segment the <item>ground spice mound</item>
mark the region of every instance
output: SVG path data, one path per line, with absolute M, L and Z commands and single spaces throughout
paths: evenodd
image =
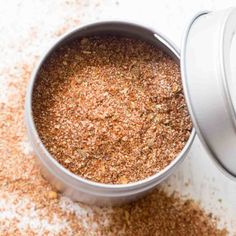
M 1 141 L 0 152 L 0 192 L 0 235 L 6 236 L 19 235 L 53 235 L 57 236 L 72 235 L 79 235 L 88 236 L 97 235 L 104 236 L 131 235 L 146 236 L 153 235 L 164 236 L 175 235 L 188 236 L 203 235 L 216 236 L 227 235 L 226 230 L 221 230 L 217 228 L 217 221 L 191 201 L 184 201 L 178 198 L 173 195 L 169 196 L 160 190 L 156 190 L 146 197 L 136 202 L 120 207 L 105 207 L 87 206 L 84 204 L 74 202 L 58 193 L 55 192 L 47 181 L 43 179 L 36 163 L 36 158 L 30 148 L 24 122 L 24 101 L 27 84 L 34 65 L 15 65 L 16 69 L 6 68 L 6 71 L 0 73 L 6 76 L 10 82 L 8 88 L 8 102 L 0 102 L 1 111 L 0 116 L 0 137 Z
M 25 92 L 35 63 L 44 50 L 45 43 L 49 46 L 50 42 L 55 39 L 57 34 L 78 26 L 78 19 L 86 10 L 79 5 L 79 1 L 60 1 L 56 0 L 48 1 L 38 1 L 36 6 L 34 1 L 16 1 L 3 2 L 6 10 L 3 15 L 5 21 L 0 21 L 4 33 L 0 39 L 3 59 L 0 68 L 0 236 L 33 236 L 37 235 L 64 236 L 78 236 L 137 235 L 137 231 L 142 232 L 138 236 L 147 235 L 146 222 L 149 229 L 153 226 L 154 235 L 163 235 L 157 219 L 162 220 L 159 211 L 163 215 L 162 219 L 166 219 L 170 209 L 175 209 L 178 205 L 182 215 L 187 214 L 186 210 L 182 210 L 180 200 L 165 196 L 164 193 L 157 191 L 140 201 L 118 208 L 100 208 L 93 206 L 87 206 L 81 203 L 73 202 L 69 199 L 56 192 L 46 180 L 42 178 L 39 167 L 36 163 L 36 158 L 30 145 L 25 127 L 24 116 Z M 218 230 L 214 219 L 210 218 L 198 208 L 194 208 L 198 212 L 194 211 L 195 217 L 189 224 L 185 224 L 187 231 L 181 235 L 207 235 L 202 233 L 204 228 L 208 235 L 227 235 L 224 231 Z M 176 235 L 181 232 L 177 224 L 166 222 L 163 226 L 173 225 Z M 163 198 L 170 202 L 167 208 L 159 208 Z M 176 178 L 173 186 L 181 184 L 181 180 Z M 176 214 L 176 210 L 172 210 L 172 215 Z M 51 24 L 45 24 L 46 19 Z M 208 187 L 214 189 L 214 184 Z M 147 210 L 154 215 L 148 215 Z M 205 197 L 199 194 L 200 199 Z M 146 218 L 141 222 L 142 216 Z M 53 10 L 48 13 L 53 5 Z M 168 233 L 164 235 L 175 235 Z M 61 13 L 65 14 L 63 18 Z M 185 219 L 182 216 L 181 221 Z M 53 22 L 57 23 L 56 27 Z M 224 217 L 223 221 L 228 217 Z M 137 221 L 139 224 L 137 229 Z
M 157 189 L 156 191 L 143 199 L 137 202 L 121 207 L 116 207 L 109 217 L 110 218 L 109 225 L 102 229 L 102 235 L 119 235 L 132 236 L 137 235 L 148 236 L 152 235 L 165 236 L 196 236 L 200 235 L 213 236 L 227 235 L 227 230 L 218 230 L 216 226 L 215 221 L 210 214 L 208 215 L 194 202 L 190 200 L 182 200 L 178 197 L 173 195 L 169 196 L 165 193 Z
M 141 180 L 156 173 L 168 165 L 178 154 L 183 148 L 191 133 L 191 123 L 183 95 L 179 67 L 176 62 L 156 47 L 145 42 L 129 38 L 109 36 L 91 37 L 73 41 L 63 46 L 51 55 L 44 64 L 38 76 L 38 82 L 34 90 L 33 103 L 33 113 L 36 126 L 42 141 L 52 155 L 65 167 L 76 174 L 97 182 L 108 183 L 126 183 Z

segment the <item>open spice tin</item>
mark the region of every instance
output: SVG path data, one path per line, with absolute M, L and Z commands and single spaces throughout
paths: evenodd
M 186 31 L 181 53 L 181 58 L 175 46 L 165 37 L 155 30 L 131 23 L 127 22 L 103 22 L 87 25 L 76 29 L 60 38 L 48 52 L 43 57 L 34 71 L 27 91 L 26 104 L 26 123 L 30 140 L 42 168 L 42 172 L 52 185 L 60 191 L 74 200 L 91 204 L 104 205 L 108 205 L 121 204 L 139 198 L 155 187 L 170 175 L 183 160 L 187 153 L 194 139 L 196 129 L 198 135 L 204 145 L 220 168 L 228 175 L 234 177 L 236 176 L 236 158 L 233 157 L 236 153 L 236 128 L 235 124 L 236 88 L 236 82 L 233 81 L 233 75 L 236 79 L 236 62 L 233 66 L 233 61 L 236 61 L 236 38 L 235 34 L 236 26 L 236 10 L 232 8 L 223 11 L 210 13 L 200 13 L 193 19 Z M 124 184 L 102 184 L 87 180 L 70 172 L 57 162 L 49 153 L 39 138 L 34 122 L 32 112 L 32 95 L 37 76 L 42 65 L 50 54 L 61 45 L 66 44 L 69 40 L 91 36 L 100 35 L 102 34 L 118 35 L 137 38 L 148 42 L 161 49 L 178 62 L 181 61 L 181 69 L 184 91 L 189 110 L 195 129 L 193 129 L 188 141 L 179 155 L 165 168 L 161 171 L 143 180 L 134 183 Z

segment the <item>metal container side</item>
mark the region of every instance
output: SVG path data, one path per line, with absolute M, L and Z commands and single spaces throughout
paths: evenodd
M 32 113 L 32 94 L 39 70 L 47 58 L 55 49 L 73 39 L 97 35 L 105 34 L 120 35 L 144 40 L 156 46 L 164 51 L 179 63 L 179 53 L 175 46 L 165 37 L 153 30 L 142 26 L 127 22 L 113 21 L 111 22 L 101 22 L 82 26 L 73 30 L 60 38 L 46 53 L 41 59 L 33 73 L 27 90 L 25 108 L 25 117 L 28 134 L 32 145 L 42 169 L 42 173 L 56 189 L 67 196 L 69 196 L 72 200 L 79 201 L 89 204 L 103 205 L 116 205 L 126 203 L 139 198 L 155 187 L 172 173 L 175 169 L 184 159 L 195 137 L 195 130 L 193 128 L 190 136 L 184 148 L 174 160 L 165 168 L 159 172 L 143 180 L 127 184 L 104 184 L 91 181 L 74 174 L 58 163 L 49 153 L 41 141 L 35 126 Z
M 182 42 L 181 55 L 181 71 L 184 91 L 186 100 L 191 117 L 198 136 L 208 152 L 210 156 L 220 170 L 227 176 L 235 180 L 236 176 L 236 160 L 235 156 L 236 150 L 236 133 L 235 110 L 232 98 L 231 89 L 233 80 L 230 69 L 230 54 L 232 39 L 236 29 L 236 8 L 230 8 L 225 10 L 210 13 L 206 12 L 200 13 L 194 17 L 187 28 Z

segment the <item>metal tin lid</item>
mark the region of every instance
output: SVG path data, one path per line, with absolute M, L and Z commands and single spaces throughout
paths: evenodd
M 199 138 L 222 171 L 232 178 L 236 179 L 236 33 L 236 8 L 229 8 L 229 9 L 217 12 L 207 13 L 201 13 L 194 17 L 186 31 L 181 52 L 181 67 L 184 91 L 191 117 Z

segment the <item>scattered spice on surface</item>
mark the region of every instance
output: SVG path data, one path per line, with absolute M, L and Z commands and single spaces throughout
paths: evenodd
M 44 43 L 55 39 L 55 30 L 62 32 L 77 25 L 74 20 L 87 10 L 76 7 L 80 1 L 70 1 L 70 10 L 64 5 L 64 1 L 53 0 L 49 1 L 38 1 L 36 9 L 34 1 L 22 1 L 18 0 L 11 3 L 11 1 L 4 2 L 11 5 L 10 10 L 5 12 L 9 17 L 7 19 L 17 19 L 13 25 L 10 20 L 0 23 L 4 32 L 0 40 L 2 47 L 4 58 L 1 63 L 0 72 L 0 166 L 0 236 L 21 236 L 48 235 L 52 236 L 77 235 L 83 236 L 102 235 L 133 235 L 137 232 L 135 220 L 142 219 L 141 213 L 149 210 L 151 214 L 146 213 L 146 217 L 139 226 L 140 236 L 146 235 L 146 222 L 148 222 L 148 227 L 153 226 L 154 235 L 163 235 L 156 220 L 167 217 L 170 213 L 170 208 L 176 209 L 176 205 L 179 205 L 178 200 L 172 200 L 172 197 L 164 197 L 169 202 L 169 207 L 156 210 L 161 204 L 164 194 L 158 191 L 138 202 L 118 208 L 100 208 L 73 202 L 69 199 L 58 194 L 58 201 L 48 199 L 48 193 L 53 190 L 49 183 L 42 177 L 27 136 L 24 120 L 24 107 L 26 88 L 36 61 L 43 50 Z M 190 224 L 186 225 L 187 231 L 181 235 L 208 235 L 202 233 L 202 227 L 211 235 L 223 235 L 224 231 L 217 230 L 214 220 L 210 218 L 198 208 L 194 214 L 203 216 L 199 222 L 199 216 L 191 220 Z M 58 22 L 57 27 L 53 24 L 44 24 L 48 16 L 48 10 L 52 5 L 55 6 L 53 11 L 54 17 L 50 18 L 52 22 Z M 37 33 L 34 39 L 26 32 L 33 28 Z M 172 223 L 174 228 L 172 232 L 179 232 L 176 224 Z M 26 17 L 30 17 L 28 24 L 24 24 Z M 61 27 L 61 21 L 65 21 L 65 26 Z M 61 13 L 65 13 L 65 18 L 61 18 Z M 23 24 L 22 30 L 16 30 Z M 11 37 L 14 28 L 15 37 Z M 28 15 L 28 9 L 32 9 Z M 72 14 L 72 8 L 76 14 Z M 158 215 L 162 211 L 162 217 Z M 37 16 L 32 18 L 32 14 Z M 54 19 L 56 14 L 58 18 Z M 184 214 L 180 206 L 180 210 Z
M 177 236 L 186 236 L 205 235 L 214 236 L 227 235 L 227 230 L 217 230 L 216 224 L 212 214 L 206 214 L 193 200 L 182 200 L 178 197 L 173 195 L 169 196 L 165 193 L 159 190 L 155 190 L 153 193 L 143 199 L 128 205 L 120 207 L 115 207 L 113 212 L 110 215 L 109 226 L 102 228 L 102 235 L 122 235 L 131 236 L 138 235 L 147 236 L 151 235 L 170 236 L 172 235 Z
M 34 91 L 33 100 L 33 113 L 37 129 L 44 144 L 52 155 L 64 166 L 74 173 L 97 182 L 123 184 L 144 179 L 163 169 L 176 157 L 186 144 L 191 131 L 191 123 L 183 95 L 179 67 L 175 61 L 159 49 L 143 41 L 129 38 L 109 36 L 91 37 L 73 41 L 57 49 L 47 60 L 41 68 Z

